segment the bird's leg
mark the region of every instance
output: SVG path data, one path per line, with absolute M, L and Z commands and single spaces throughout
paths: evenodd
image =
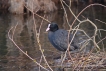
M 62 51 L 61 53 L 61 61 L 62 61 L 64 57 L 64 53 Z
M 66 58 L 66 54 L 65 56 L 64 52 L 61 52 L 61 67 L 63 63 Z

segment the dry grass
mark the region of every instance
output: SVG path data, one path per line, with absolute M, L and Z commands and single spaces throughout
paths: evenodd
M 63 64 L 64 69 L 65 68 L 69 68 L 73 70 L 73 71 L 76 70 L 84 69 L 82 70 L 87 69 L 91 69 L 89 70 L 96 69 L 105 69 L 106 65 L 106 54 L 105 56 L 106 53 L 104 52 L 99 52 L 97 53 L 90 53 L 90 55 L 86 54 L 79 53 L 71 54 L 73 61 L 69 59 L 67 61 L 66 59 L 64 63 Z M 56 65 L 60 67 L 60 64 L 61 63 L 57 62 L 58 65 Z
M 65 65 L 64 62 L 66 63 L 66 68 L 68 66 L 67 63 L 71 65 L 70 66 L 74 69 L 72 70 L 74 71 L 76 68 L 80 70 L 80 68 L 84 68 L 82 69 L 88 68 L 92 69 L 96 67 L 96 68 L 99 67 L 104 67 L 105 69 L 106 62 L 106 58 L 105 51 L 103 52 L 104 51 L 100 51 L 100 46 L 99 48 L 98 43 L 99 43 L 106 39 L 106 37 L 102 39 L 101 40 L 97 43 L 95 39 L 97 35 L 97 33 L 99 30 L 95 24 L 96 23 L 92 23 L 94 22 L 88 19 L 88 18 L 85 20 L 80 21 L 78 18 L 86 9 L 92 6 L 99 6 L 106 7 L 106 6 L 105 6 L 101 4 L 91 4 L 86 7 L 76 16 L 75 15 L 72 11 L 70 7 L 62 0 L 60 0 L 62 5 L 65 12 L 65 16 L 67 20 L 67 24 L 70 26 L 70 30 L 68 31 L 75 31 L 74 37 L 77 31 L 80 31 L 80 30 L 79 26 L 85 22 L 85 23 L 88 22 L 93 26 L 94 26 L 95 30 L 94 29 L 94 34 L 91 38 L 89 35 L 88 36 L 84 30 L 82 30 L 83 33 L 84 31 L 85 35 L 90 39 L 86 40 L 88 42 L 93 41 L 94 45 L 94 48 L 88 53 L 87 54 L 83 53 L 84 54 L 78 53 L 77 55 L 73 54 L 70 54 L 69 49 L 69 47 L 68 48 L 64 55 L 64 57 L 62 61 L 61 66 L 64 66 Z M 75 19 L 72 24 L 72 25 L 69 25 L 69 22 L 67 18 L 67 14 L 65 9 L 63 3 L 69 8 L 70 12 L 71 14 L 72 12 L 72 14 L 75 18 Z M 68 52 L 70 57 L 71 57 L 70 62 L 65 62 L 66 55 Z M 74 26 L 75 21 L 77 21 L 80 23 L 73 29 L 75 30 L 72 29 L 73 24 Z M 91 52 L 94 50 L 98 51 L 95 53 Z M 85 43 L 83 49 L 84 48 L 86 47 L 85 44 L 86 45 Z M 70 47 L 70 45 L 72 41 L 69 43 L 69 45 Z M 105 31 L 104 29 L 103 31 Z

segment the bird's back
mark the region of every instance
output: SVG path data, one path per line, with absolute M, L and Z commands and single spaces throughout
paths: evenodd
M 52 45 L 56 48 L 61 51 L 66 51 L 68 46 L 69 41 L 71 41 L 73 37 L 73 35 L 71 33 L 69 39 L 68 38 L 68 32 L 67 31 L 63 29 L 60 29 L 56 31 L 52 34 L 52 40 L 51 38 L 52 42 Z M 73 50 L 77 48 L 76 44 L 75 46 L 74 44 L 74 40 L 73 40 L 70 46 L 70 50 Z

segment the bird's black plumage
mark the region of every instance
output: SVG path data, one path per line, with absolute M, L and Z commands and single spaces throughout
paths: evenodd
M 55 23 L 53 23 L 49 24 L 47 29 L 45 30 L 48 31 L 48 36 L 49 40 L 53 46 L 57 49 L 61 51 L 66 51 L 68 47 L 68 43 L 70 43 L 72 39 L 72 43 L 71 44 L 69 50 L 73 50 L 78 49 L 78 46 L 74 43 L 77 43 L 74 41 L 76 41 L 74 37 L 73 41 L 72 38 L 73 38 L 73 34 L 70 34 L 69 37 L 69 41 L 68 38 L 68 31 L 67 31 L 63 29 L 59 29 L 58 25 Z

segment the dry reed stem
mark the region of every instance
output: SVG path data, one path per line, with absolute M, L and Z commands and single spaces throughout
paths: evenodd
M 63 0 L 60 0 L 61 3 L 65 13 L 66 20 L 68 25 L 70 26 L 67 16 L 67 14 L 65 8 L 63 4 L 63 2 L 66 4 Z M 70 46 L 68 42 L 68 47 L 66 51 L 62 60 L 61 65 L 61 67 L 66 57 L 67 52 L 69 52 L 69 48 Z M 73 60 L 70 55 L 70 52 L 69 55 L 72 61 L 73 61 Z M 67 42 L 69 39 L 69 33 L 68 35 L 68 39 Z M 73 37 L 71 41 L 70 43 L 72 43 Z M 70 29 L 72 27 L 71 25 Z M 72 10 L 71 9 L 71 11 L 72 11 Z M 70 34 L 70 31 L 69 32 Z
M 86 54 L 82 54 L 81 59 L 82 60 L 76 60 L 74 60 L 69 52 L 69 48 L 71 43 L 72 43 L 72 41 L 74 38 L 77 31 L 81 31 L 84 32 L 85 35 L 89 38 L 83 46 L 82 48 L 84 48 L 87 43 L 89 43 L 90 40 L 93 41 L 94 45 L 95 43 L 95 47 L 96 47 L 100 50 L 99 46 L 98 45 L 99 43 L 106 39 L 106 37 L 102 39 L 98 42 L 96 44 L 95 38 L 98 30 L 102 31 L 106 31 L 106 30 L 102 29 L 98 29 L 96 25 L 90 20 L 88 19 L 81 21 L 77 18 L 88 8 L 92 6 L 97 5 L 101 6 L 106 7 L 106 6 L 105 6 L 101 4 L 91 4 L 86 7 L 76 16 L 75 15 L 72 11 L 70 7 L 62 0 L 60 0 L 65 13 L 65 18 L 66 16 L 67 23 L 70 27 L 69 32 L 69 34 L 71 30 L 75 31 L 74 36 L 71 41 L 68 45 L 68 47 L 64 55 L 64 57 L 61 64 L 61 67 L 66 57 L 66 55 L 68 52 L 71 58 L 72 64 L 74 68 L 73 67 L 73 71 L 77 68 L 79 67 L 79 70 L 82 66 L 83 67 L 83 71 L 86 67 L 90 67 L 91 65 L 92 69 L 96 66 L 101 66 L 102 66 L 103 62 L 106 58 L 106 55 L 99 55 L 99 53 L 95 53 L 95 57 L 94 54 L 92 52 L 94 48 L 90 51 L 86 57 L 83 56 Z M 46 19 L 45 20 L 45 15 L 44 17 L 40 16 L 29 9 L 25 6 L 28 10 L 32 12 L 33 16 L 34 26 L 35 31 L 38 44 L 39 48 L 39 51 L 40 49 L 42 55 L 41 56 L 40 63 L 36 62 L 36 60 L 30 57 L 27 53 L 20 49 L 20 47 L 14 42 L 13 38 L 15 30 L 18 24 L 18 22 L 13 31 L 12 39 L 9 34 L 10 32 L 13 28 L 13 27 L 9 30 L 8 35 L 9 38 L 19 50 L 23 53 L 30 59 L 36 63 L 38 66 L 39 64 L 39 71 L 40 71 L 40 68 L 42 68 L 48 71 L 50 71 L 44 67 L 41 65 L 40 65 L 43 58 L 45 62 L 48 67 L 51 71 L 53 71 L 51 67 L 49 65 L 44 54 L 44 50 L 42 49 L 42 45 L 41 45 L 39 37 L 40 35 L 40 30 L 43 23 L 43 20 L 48 21 L 46 22 L 52 23 Z M 89 37 L 84 30 L 79 29 L 79 26 L 83 23 L 85 22 L 90 22 L 90 24 L 94 26 L 95 29 L 94 34 L 92 37 Z M 70 12 L 75 18 L 75 19 L 72 24 L 73 25 L 70 25 L 68 20 L 66 10 L 63 4 L 63 3 L 69 8 Z M 36 25 L 34 15 L 36 15 L 42 19 L 39 30 L 39 32 L 37 32 L 36 27 Z M 72 27 L 76 20 L 80 22 L 79 23 L 73 30 Z M 97 64 L 95 65 L 96 64 L 93 65 L 89 64 L 93 61 L 95 63 Z M 106 24 L 106 23 L 103 22 L 97 19 L 96 20 L 105 24 Z M 79 52 L 79 55 L 77 55 L 76 54 L 76 59 L 77 59 L 77 57 L 81 55 L 80 54 Z M 100 57 L 104 58 L 101 60 L 99 60 Z M 70 4 L 71 4 L 71 0 L 70 0 Z M 69 39 L 69 35 L 68 33 L 68 37 Z
M 88 19 L 86 20 L 91 23 L 95 28 L 95 31 L 93 41 L 96 47 L 100 50 L 100 49 L 95 40 L 95 39 L 97 32 L 97 27 L 93 22 Z
M 100 6 L 106 7 L 105 5 L 102 5 L 102 4 L 91 4 L 86 7 L 76 17 L 69 6 L 63 0 L 60 0 L 63 8 L 65 12 L 65 15 L 66 15 L 66 20 L 67 20 L 67 22 L 68 22 L 67 15 L 64 7 L 64 8 L 63 3 L 68 7 L 73 16 L 75 17 L 75 19 L 70 27 L 69 33 L 70 33 L 70 31 L 72 30 L 72 26 L 73 26 L 73 24 L 75 23 L 76 20 L 78 20 L 80 22 L 75 28 L 77 28 L 77 29 L 74 30 L 78 30 L 78 27 L 80 26 L 80 24 L 82 24 L 83 22 L 90 22 L 94 26 L 95 29 L 95 31 L 94 31 L 94 35 L 92 36 L 93 40 L 91 39 L 91 37 L 90 37 L 84 32 L 86 35 L 89 38 L 88 41 L 89 42 L 89 40 L 92 40 L 95 46 L 96 47 L 100 50 L 99 46 L 97 44 L 95 40 L 95 38 L 98 30 L 97 26 L 91 20 L 88 19 L 86 19 L 87 20 L 81 21 L 78 18 L 81 15 L 82 12 L 84 12 L 87 8 L 95 5 L 99 5 Z M 68 52 L 69 49 L 69 47 L 72 42 L 71 40 L 70 44 L 69 44 L 67 49 L 64 55 L 64 57 L 61 64 L 61 67 L 66 57 L 66 54 Z M 77 67 L 74 67 L 74 70 L 75 68 L 78 67 L 79 63 L 82 63 L 82 62 L 79 62 L 77 65 L 75 64 L 74 65 Z M 88 54 L 88 57 L 86 59 L 88 59 L 91 53 L 91 54 L 93 49 L 92 49 L 91 52 Z M 84 64 L 86 66 L 86 61 L 84 62 Z M 103 41 L 105 38 L 101 40 L 100 42 Z M 76 33 L 74 34 L 74 37 Z M 69 23 L 67 23 L 69 25 Z M 62 3 L 62 2 L 64 2 Z M 68 37 L 69 38 L 69 36 Z M 72 39 L 73 40 L 73 38 Z M 77 31 L 76 31 L 77 32 Z M 85 45 L 84 45 L 85 46 Z M 73 60 L 73 59 L 72 59 Z M 73 62 L 73 61 L 72 61 Z
M 28 10 L 32 12 L 33 16 L 34 23 L 35 27 L 34 26 L 35 29 L 37 41 L 39 46 L 39 50 L 41 51 L 42 55 L 43 58 L 45 62 L 51 71 L 53 71 L 51 67 L 49 65 L 45 57 L 43 52 L 45 51 L 41 48 L 40 39 L 39 38 L 41 26 L 43 22 L 43 20 L 48 21 L 46 22 L 52 23 L 43 17 L 35 13 L 29 9 L 25 6 Z M 41 63 L 36 62 L 36 60 L 32 58 L 26 53 L 22 50 L 20 48 L 14 41 L 13 38 L 13 35 L 12 38 L 10 38 L 9 34 L 11 29 L 13 28 L 13 27 L 9 30 L 8 35 L 9 39 L 13 42 L 15 46 L 17 46 L 18 49 L 23 53 L 30 59 L 32 60 L 38 65 L 42 68 L 48 71 L 50 71 L 41 65 L 39 64 Z M 35 21 L 34 15 L 36 15 L 41 18 L 42 18 L 42 21 L 39 29 L 39 33 L 37 33 Z M 18 24 L 15 26 L 14 32 L 13 30 L 13 34 L 14 36 L 14 34 L 16 27 Z M 32 7 L 33 7 L 33 6 L 32 5 Z
M 39 14 L 33 13 L 35 12 L 30 10 L 31 11 L 33 16 L 34 26 L 35 31 L 36 35 L 36 38 L 38 43 L 39 49 L 41 52 L 43 58 L 46 64 L 51 71 L 53 71 L 53 70 L 48 63 L 44 54 L 44 50 L 42 49 L 39 37 L 40 35 L 40 31 L 43 21 L 44 20 L 48 21 L 49 23 L 49 21 L 45 19 L 45 18 L 38 15 Z M 38 34 L 36 28 L 35 18 L 34 15 L 36 15 L 41 18 L 42 18 L 42 20 L 39 30 Z M 33 6 L 32 4 L 32 8 L 33 10 Z M 29 9 L 26 7 L 28 9 L 29 11 Z
M 33 15 L 34 27 L 36 35 L 36 38 L 38 43 L 39 49 L 41 52 L 43 58 L 46 64 L 51 71 L 53 71 L 53 70 L 48 63 L 44 54 L 44 50 L 42 48 L 39 37 L 40 35 L 40 31 L 43 21 L 42 19 L 39 30 L 39 32 L 37 33 L 35 20 L 34 14 L 36 13 L 32 12 Z M 32 5 L 32 7 L 33 7 L 33 6 Z
M 65 8 L 62 2 L 64 1 L 62 0 L 60 0 L 62 6 L 64 10 L 66 19 L 68 25 L 70 26 L 67 15 Z
M 106 39 L 106 36 L 98 42 L 96 43 L 98 44 L 104 40 Z
M 77 16 L 76 18 L 76 16 L 70 7 L 71 6 L 69 6 L 65 3 L 66 2 L 62 0 L 62 1 L 69 9 L 70 13 L 74 16 L 77 21 L 81 22 L 78 18 Z M 69 26 L 72 27 L 72 26 L 73 25 Z
M 8 36 L 9 38 L 18 49 L 30 59 L 35 63 L 45 70 L 48 71 L 50 71 L 44 67 L 37 62 L 36 60 L 31 57 L 18 46 L 15 42 L 13 38 L 14 35 L 13 34 L 11 39 L 10 35 L 10 31 L 14 28 L 12 27 L 11 27 L 8 32 Z M 17 25 L 16 24 L 16 26 L 17 26 Z M 15 33 L 15 30 L 14 31 Z
M 41 56 L 39 64 L 41 64 L 43 57 Z M 39 71 L 41 71 L 41 67 L 39 65 Z
M 97 34 L 97 29 L 96 25 L 89 20 L 87 18 L 87 22 L 88 20 L 96 29 L 95 30 L 94 37 L 93 35 L 94 40 L 93 41 L 97 48 L 98 46 L 98 49 L 100 49 L 96 42 L 95 43 L 96 32 Z M 89 56 L 87 58 L 88 60 L 91 53 L 89 53 Z M 84 64 L 86 67 L 86 60 Z M 74 70 L 76 68 L 75 66 Z M 81 63 L 82 65 L 82 62 Z M 77 65 L 77 67 L 78 67 L 78 66 Z
M 35 12 L 31 10 L 26 6 L 24 4 L 25 8 L 26 8 L 33 14 L 34 14 L 44 20 L 48 22 L 48 23 L 52 23 L 50 21 L 41 16 L 36 13 L 33 13 Z M 37 12 L 37 11 L 36 10 L 36 12 Z
M 91 4 L 87 6 L 82 10 L 81 11 L 76 17 L 71 26 L 73 26 L 73 25 L 79 16 L 88 8 L 92 6 L 99 6 L 106 7 L 105 5 L 94 3 L 95 4 Z
M 106 24 L 106 22 L 104 22 L 98 19 L 94 19 L 102 23 Z
M 18 22 L 14 28 L 12 36 L 12 40 L 13 38 L 13 36 L 15 32 L 16 28 L 18 24 Z
M 101 38 L 102 36 L 100 30 L 98 30 L 99 34 L 98 36 L 99 40 L 103 40 Z M 105 51 L 105 47 L 103 43 L 103 41 L 101 41 L 102 46 L 104 53 Z M 98 43 L 97 42 L 97 44 L 98 44 Z
M 104 53 L 105 52 L 105 48 L 103 42 L 104 39 L 105 41 L 106 37 L 104 37 L 104 38 L 100 40 L 97 44 L 99 44 L 101 41 L 103 48 Z M 100 32 L 101 31 L 106 31 L 106 30 L 102 29 L 98 29 L 100 35 L 99 40 L 101 36 L 102 38 L 102 36 Z M 98 19 L 95 19 L 95 20 L 100 22 L 104 24 L 106 24 L 106 22 L 104 22 Z

